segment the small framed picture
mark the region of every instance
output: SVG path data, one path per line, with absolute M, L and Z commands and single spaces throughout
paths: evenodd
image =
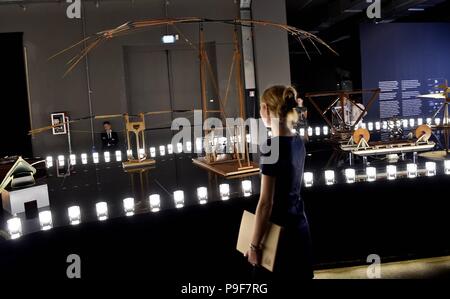
M 55 126 L 52 130 L 53 131 L 53 135 L 60 135 L 67 134 L 67 128 L 65 122 L 65 113 L 52 113 L 51 116 L 52 126 Z M 56 126 L 57 125 L 58 125 L 61 124 L 60 126 Z

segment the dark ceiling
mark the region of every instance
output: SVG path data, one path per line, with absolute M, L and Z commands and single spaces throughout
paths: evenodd
M 366 0 L 286 0 L 288 24 L 314 33 L 322 38 L 338 52 L 339 56 L 332 55 L 329 51 L 324 50 L 319 53 L 312 47 L 307 48 L 312 59 L 308 58 L 300 43 L 290 38 L 290 56 L 292 81 L 300 90 L 309 91 L 334 90 L 338 88 L 337 84 L 343 80 L 351 80 L 355 89 L 361 88 L 360 38 L 359 33 L 360 24 L 367 23 L 416 22 L 450 22 L 450 1 L 440 0 L 382 0 L 381 19 L 372 20 L 367 17 L 366 10 L 369 5 Z
M 370 4 L 365 0 L 334 0 L 330 1 L 322 0 L 286 0 L 288 23 L 310 31 L 322 32 L 347 22 L 354 23 L 371 22 L 375 20 L 369 20 L 366 14 L 366 9 Z M 427 13 L 429 11 L 441 12 L 445 11 L 438 21 L 450 20 L 448 8 L 449 1 L 443 0 L 381 0 L 382 6 L 381 11 L 382 17 L 376 22 L 383 23 L 394 22 L 403 19 Z

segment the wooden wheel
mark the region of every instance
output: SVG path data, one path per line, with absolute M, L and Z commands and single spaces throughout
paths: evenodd
M 432 134 L 432 130 L 431 129 L 428 125 L 424 124 L 417 127 L 415 134 L 416 132 L 416 138 L 418 139 L 422 137 L 423 142 L 424 141 L 428 141 Z
M 368 130 L 363 128 L 361 128 L 357 130 L 353 133 L 353 139 L 356 144 L 360 144 L 358 143 L 363 139 L 365 139 L 366 142 L 369 142 L 370 138 L 370 134 Z

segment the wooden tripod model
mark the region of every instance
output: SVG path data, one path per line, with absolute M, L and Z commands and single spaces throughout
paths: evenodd
M 145 140 L 145 117 L 144 113 L 139 113 L 138 115 L 139 121 L 130 121 L 130 117 L 128 114 L 124 114 L 125 127 L 126 131 L 127 139 L 127 157 L 128 161 L 123 163 L 123 168 L 139 166 L 138 167 L 150 165 L 155 163 L 155 160 L 151 159 L 147 159 Z M 134 157 L 132 149 L 130 134 L 134 134 L 136 142 L 136 149 L 137 157 Z
M 249 149 L 246 139 L 246 129 L 244 125 L 231 128 L 218 128 L 204 131 L 205 137 L 205 147 L 206 153 L 204 158 L 193 159 L 194 163 L 225 176 L 234 176 L 254 172 L 259 172 L 258 165 L 250 160 Z M 212 69 L 204 45 L 204 36 L 203 27 L 200 30 L 200 44 L 199 48 L 200 70 L 202 112 L 203 124 L 211 113 L 220 113 L 221 118 L 223 123 L 225 123 L 226 114 L 225 110 L 232 76 L 234 72 L 238 97 L 239 112 L 239 116 L 243 121 L 246 115 L 245 110 L 245 104 L 241 72 L 241 60 L 242 58 L 239 46 L 237 29 L 234 32 L 234 49 L 232 62 L 226 91 L 224 101 L 220 100 L 220 110 L 208 110 L 208 104 L 206 92 L 206 72 L 208 71 L 212 76 Z M 231 143 L 233 148 L 232 157 L 224 160 L 219 159 L 218 153 L 216 151 L 214 142 L 215 139 L 214 129 L 225 129 L 233 136 L 233 140 L 226 140 Z M 217 83 L 213 81 L 214 86 L 218 92 Z

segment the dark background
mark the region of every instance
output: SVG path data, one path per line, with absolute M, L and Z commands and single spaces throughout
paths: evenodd
M 367 6 L 366 1 L 355 1 L 355 8 L 363 11 L 356 13 L 343 13 L 339 4 L 345 1 L 293 1 L 287 0 L 287 15 L 289 24 L 315 33 L 327 42 L 338 52 L 339 57 L 322 50 L 322 56 L 312 47 L 308 48 L 308 53 L 312 56 L 310 61 L 301 46 L 295 41 L 290 38 L 290 57 L 292 82 L 298 89 L 301 95 L 310 92 L 341 90 L 342 81 L 348 80 L 352 82 L 353 89 L 362 89 L 360 30 L 361 24 L 408 23 L 421 23 L 434 22 L 445 23 L 450 21 L 450 16 L 448 12 L 450 8 L 450 1 L 382 1 L 382 18 L 378 20 L 368 20 L 365 10 Z M 309 103 L 304 101 L 310 111 L 308 115 L 312 123 L 323 123 L 321 118 Z M 425 11 L 408 11 L 409 7 L 416 8 L 423 8 Z
M 13 153 L 19 155 L 30 157 L 32 152 L 31 143 L 31 137 L 23 133 L 30 131 L 30 117 L 28 103 L 26 76 L 23 48 L 22 33 L 0 33 L 0 88 L 1 92 L 0 101 L 0 109 L 1 113 L 0 120 L 1 135 L 0 140 L 0 157 Z

